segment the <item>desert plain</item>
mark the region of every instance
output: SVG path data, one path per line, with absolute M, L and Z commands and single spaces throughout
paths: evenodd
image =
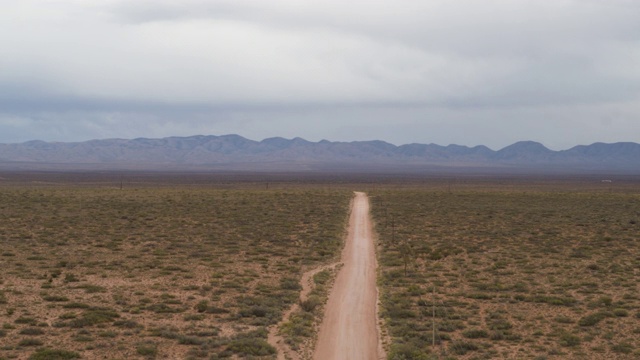
M 377 263 L 377 318 L 373 319 L 380 348 L 379 356 L 390 359 L 631 359 L 640 356 L 640 179 L 625 175 L 604 183 L 601 176 L 463 176 L 355 174 L 232 174 L 7 172 L 0 175 L 0 359 L 241 359 L 312 358 L 334 283 L 344 269 L 342 255 L 356 191 L 368 197 L 372 243 Z

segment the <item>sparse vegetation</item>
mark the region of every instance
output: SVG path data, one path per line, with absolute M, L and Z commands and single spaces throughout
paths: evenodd
M 49 186 L 18 183 L 0 187 L 0 249 L 3 270 L 0 274 L 0 322 L 5 324 L 0 335 L 5 346 L 0 349 L 0 358 L 56 359 L 93 358 L 127 358 L 132 353 L 145 358 L 173 358 L 272 357 L 276 350 L 267 343 L 267 327 L 277 323 L 285 310 L 298 299 L 300 276 L 304 270 L 331 261 L 339 252 L 352 191 L 343 187 L 324 189 L 318 186 L 272 184 L 267 192 L 261 184 L 150 185 L 144 181 L 127 189 L 102 184 Z M 66 350 L 42 348 L 64 343 Z M 317 306 L 315 298 L 306 304 L 309 311 Z
M 449 358 L 464 359 L 499 358 L 589 358 L 584 354 L 597 353 L 598 358 L 630 358 L 638 355 L 639 337 L 629 331 L 638 327 L 633 317 L 640 308 L 636 285 L 640 282 L 640 228 L 627 220 L 639 216 L 640 200 L 636 186 L 615 193 L 590 189 L 576 184 L 523 184 L 469 183 L 451 189 L 440 184 L 380 189 L 371 193 L 373 215 L 379 235 L 379 253 L 382 312 L 391 341 L 389 359 Z
M 0 256 L 3 270 L 0 274 L 0 358 L 58 359 L 93 358 L 178 358 L 274 358 L 275 349 L 267 343 L 267 329 L 281 319 L 282 312 L 298 300 L 300 274 L 305 270 L 333 260 L 340 249 L 351 189 L 369 192 L 379 243 L 381 311 L 391 342 L 387 345 L 389 359 L 476 359 L 499 358 L 567 359 L 598 358 L 634 359 L 640 355 L 639 242 L 640 199 L 637 182 L 615 191 L 604 191 L 580 183 L 538 184 L 530 182 L 464 180 L 456 184 L 422 179 L 379 186 L 343 183 L 330 185 L 271 182 L 268 191 L 263 184 L 230 181 L 214 182 L 197 177 L 151 183 L 143 175 L 122 189 L 99 178 L 75 184 L 57 182 L 52 174 L 52 178 L 0 183 Z M 316 288 L 282 328 L 280 333 L 294 349 L 313 336 L 331 274 L 323 271 L 314 277 Z

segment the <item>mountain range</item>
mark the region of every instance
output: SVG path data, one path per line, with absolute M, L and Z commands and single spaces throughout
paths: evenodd
M 554 151 L 537 142 L 527 141 L 518 142 L 496 151 L 484 146 L 467 147 L 458 145 L 412 144 L 398 146 L 382 141 L 331 142 L 326 140 L 311 142 L 300 138 L 288 139 L 278 137 L 255 141 L 236 135 L 212 136 L 199 135 L 184 137 L 91 140 L 83 142 L 55 142 L 31 141 L 15 144 L 0 144 L 0 168 L 42 169 L 106 169 L 185 170 L 189 169 L 266 170 L 286 171 L 290 170 L 357 169 L 418 169 L 443 168 L 520 169 L 588 172 L 612 171 L 640 173 L 640 144 L 628 142 L 614 143 L 598 143 L 576 146 L 568 150 Z

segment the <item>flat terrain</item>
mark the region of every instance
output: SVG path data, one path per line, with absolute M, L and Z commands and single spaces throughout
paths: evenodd
M 379 254 L 382 315 L 392 342 L 389 359 L 431 359 L 444 358 L 467 359 L 507 358 L 560 359 L 637 359 L 640 354 L 640 187 L 629 184 L 560 182 L 550 183 L 463 181 L 456 183 L 378 189 L 370 193 L 373 215 L 380 238 Z
M 348 359 L 355 360 L 360 359 L 367 360 L 379 358 L 378 350 L 379 346 L 377 324 L 376 254 L 369 215 L 369 201 L 365 193 L 357 192 L 354 201 L 350 221 L 348 236 L 342 258 L 343 266 L 338 275 L 326 306 L 325 314 L 320 329 L 314 359 Z
M 310 359 L 325 308 L 339 309 L 326 300 L 340 259 L 353 191 L 367 192 L 373 221 L 370 235 L 376 240 L 383 341 L 389 359 L 634 359 L 640 356 L 640 179 L 632 177 L 601 177 L 489 176 L 478 174 L 423 175 L 276 173 L 60 173 L 2 172 L 0 180 L 0 359 L 164 359 L 275 359 L 284 347 L 291 358 Z M 336 290 L 345 287 L 346 280 L 335 278 Z M 270 335 L 280 339 L 276 349 Z
M 10 183 L 0 189 L 0 359 L 106 358 L 111 359 L 153 358 L 196 359 L 275 357 L 276 350 L 267 341 L 267 330 L 281 320 L 283 312 L 299 299 L 302 272 L 334 260 L 340 254 L 352 191 L 305 186 L 236 184 L 184 184 L 127 183 L 120 190 L 118 182 L 108 184 L 53 182 Z M 295 345 L 313 334 L 313 325 L 321 307 L 306 306 L 304 322 L 291 322 L 282 332 L 285 339 Z M 315 279 L 318 285 L 327 281 L 326 272 Z

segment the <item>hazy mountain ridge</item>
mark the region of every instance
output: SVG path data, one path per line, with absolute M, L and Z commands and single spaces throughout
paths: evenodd
M 30 141 L 18 144 L 0 144 L 0 163 L 95 164 L 105 166 L 139 165 L 147 168 L 167 166 L 214 166 L 224 164 L 244 164 L 249 168 L 251 164 L 290 163 L 311 165 L 316 164 L 405 165 L 474 166 L 484 167 L 489 166 L 512 167 L 540 166 L 571 167 L 587 169 L 594 168 L 620 168 L 640 171 L 640 144 L 628 142 L 624 143 L 580 145 L 567 150 L 554 151 L 537 142 L 527 141 L 518 142 L 497 151 L 492 150 L 485 146 L 470 147 L 457 145 L 409 144 L 398 146 L 378 140 L 370 141 L 338 142 L 327 141 L 311 142 L 300 138 L 286 139 L 278 137 L 255 141 L 236 135 L 212 136 L 199 135 L 187 137 L 170 137 L 157 139 L 139 138 L 130 140 L 122 139 L 109 139 L 70 143 L 58 142 Z

